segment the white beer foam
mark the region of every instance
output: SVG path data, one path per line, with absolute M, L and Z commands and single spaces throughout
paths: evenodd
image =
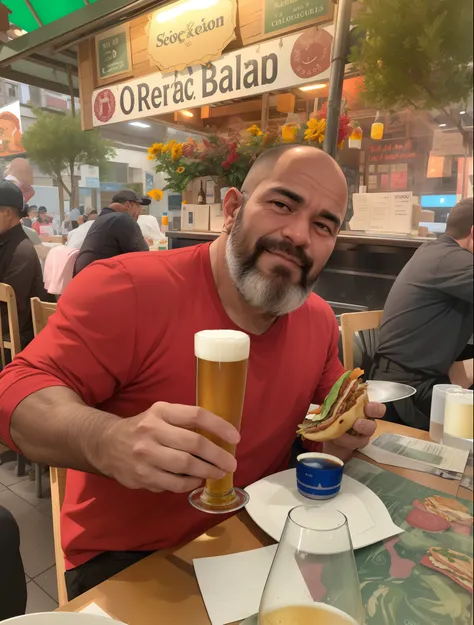
M 204 330 L 195 334 L 195 356 L 200 359 L 212 362 L 237 362 L 248 359 L 250 348 L 250 337 L 243 332 L 231 330 Z

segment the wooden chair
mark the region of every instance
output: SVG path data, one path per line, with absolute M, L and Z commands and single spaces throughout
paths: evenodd
M 6 304 L 8 323 L 8 328 L 2 328 L 2 321 L 0 315 L 0 363 L 2 367 L 6 367 L 5 349 L 10 350 L 12 360 L 21 351 L 21 347 L 16 297 L 13 287 L 7 284 L 0 283 L 0 303 Z
M 31 299 L 31 306 L 33 325 L 35 338 L 39 333 L 46 325 L 50 316 L 52 316 L 56 311 L 57 307 L 57 303 L 43 302 L 37 297 Z
M 375 330 L 379 328 L 382 318 L 383 311 L 378 310 L 376 311 L 368 311 L 342 314 L 340 318 L 341 326 L 343 353 L 343 361 L 344 367 L 348 370 L 354 368 L 354 341 L 356 333 L 371 330 Z M 372 359 L 374 354 L 368 354 Z M 367 371 L 367 375 L 370 373 Z
M 12 360 L 21 350 L 21 346 L 18 316 L 16 298 L 14 290 L 10 285 L 4 283 L 0 283 L 0 304 L 6 306 L 7 313 L 8 327 L 4 328 L 2 324 L 2 318 L 0 314 L 0 370 L 6 366 L 6 361 L 5 350 L 8 349 Z M 17 476 L 25 476 L 26 461 L 23 456 L 12 451 L 5 451 L 0 458 L 0 464 L 11 461 L 17 460 Z
M 66 469 L 50 467 L 50 481 L 52 504 L 53 528 L 58 594 L 58 601 L 60 606 L 64 605 L 68 601 L 64 575 L 65 571 L 65 567 L 64 556 L 61 545 L 60 520 L 60 512 L 64 499 L 66 480 Z M 34 331 L 36 336 L 43 330 L 47 323 L 50 316 L 55 313 L 57 306 L 55 303 L 43 302 L 38 298 L 31 298 L 31 306 Z
M 65 559 L 61 544 L 60 514 L 64 499 L 66 483 L 66 469 L 50 467 L 50 481 L 52 504 L 53 532 L 54 540 L 56 571 L 58 594 L 58 602 L 60 607 L 68 602 L 65 578 Z

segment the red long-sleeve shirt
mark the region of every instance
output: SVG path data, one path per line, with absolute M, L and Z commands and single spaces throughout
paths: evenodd
M 132 254 L 96 263 L 79 274 L 68 287 L 47 327 L 0 376 L 0 437 L 14 447 L 9 431 L 11 414 L 24 398 L 42 388 L 61 385 L 71 388 L 88 404 L 125 418 L 138 414 L 158 401 L 195 405 L 195 384 L 194 333 L 203 329 L 237 328 L 222 308 L 211 270 L 208 245 L 166 252 Z M 242 424 L 242 439 L 237 449 L 236 485 L 245 486 L 265 476 L 285 468 L 296 430 L 312 401 L 320 403 L 343 370 L 337 355 L 339 332 L 333 312 L 323 300 L 313 293 L 305 304 L 295 312 L 281 318 L 262 336 L 252 335 L 247 387 Z M 167 492 L 157 494 L 142 490 L 130 490 L 109 478 L 69 470 L 62 514 L 62 543 L 69 568 L 79 565 L 105 550 L 157 550 L 190 540 L 223 519 L 197 511 L 190 506 L 186 495 Z

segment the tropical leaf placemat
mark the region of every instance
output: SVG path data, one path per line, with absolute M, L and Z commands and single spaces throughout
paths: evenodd
M 405 532 L 399 536 L 357 551 L 356 556 L 366 614 L 366 625 L 471 625 L 473 573 L 472 503 L 425 487 L 361 460 L 352 459 L 346 467 L 346 473 L 367 486 L 377 494 L 387 507 L 395 524 L 403 528 Z

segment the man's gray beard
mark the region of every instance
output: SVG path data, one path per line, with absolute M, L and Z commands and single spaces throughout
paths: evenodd
M 283 316 L 295 310 L 304 304 L 311 292 L 311 287 L 306 288 L 300 285 L 292 284 L 280 276 L 268 277 L 262 274 L 256 266 L 249 271 L 243 271 L 239 255 L 235 248 L 235 233 L 233 229 L 226 243 L 226 259 L 230 277 L 247 304 L 275 317 Z

